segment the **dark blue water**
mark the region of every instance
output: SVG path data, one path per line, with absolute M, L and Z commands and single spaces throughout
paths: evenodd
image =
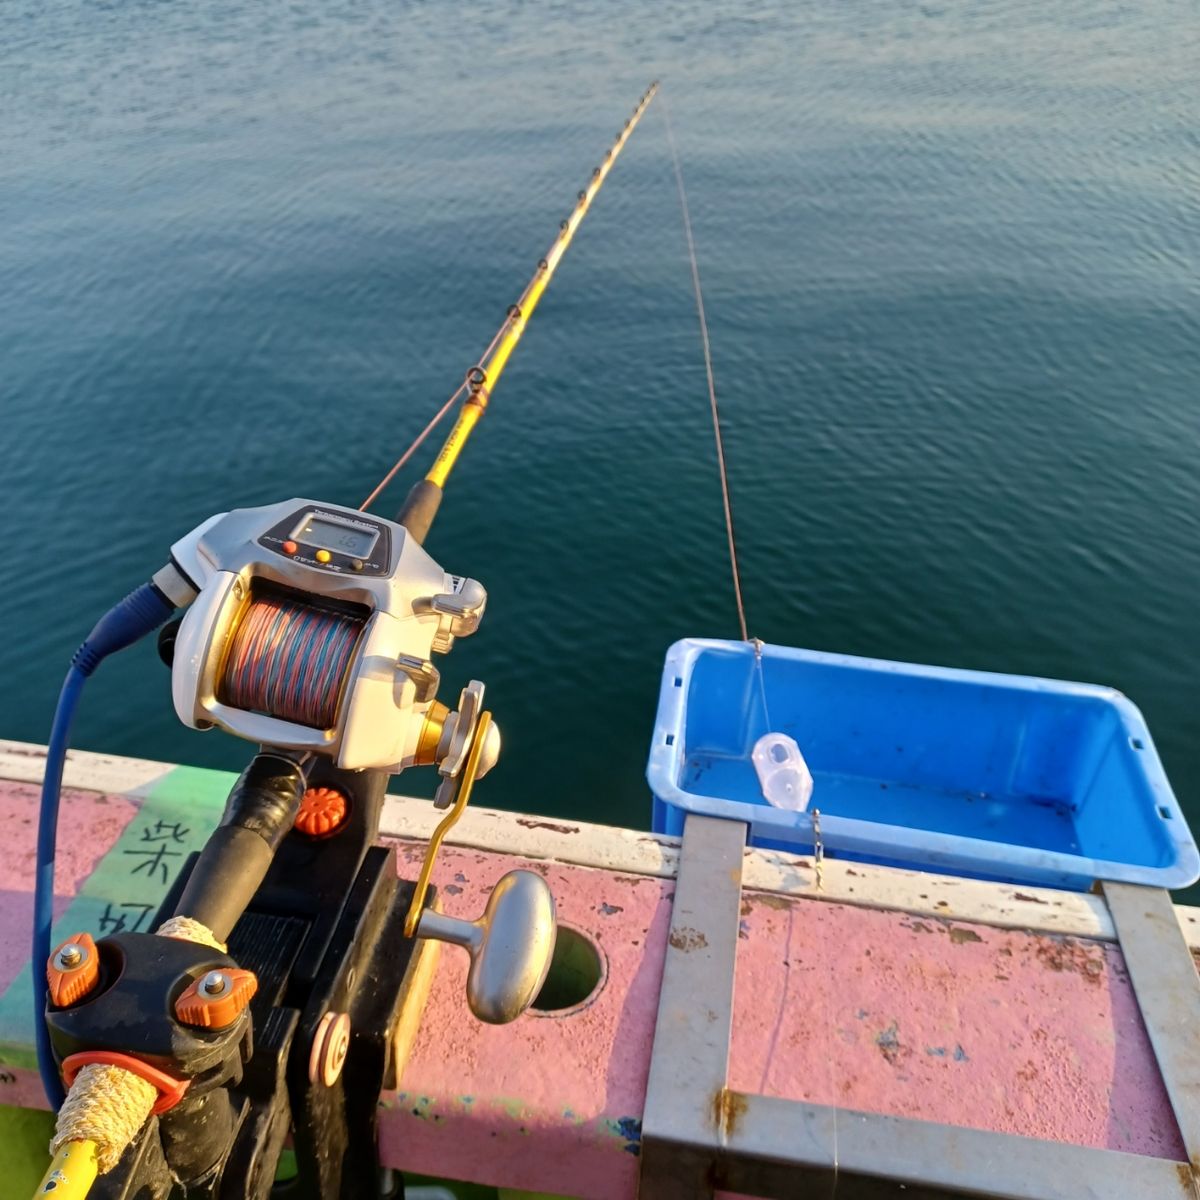
M 1199 26 L 1190 3 L 1000 0 L 971 4 L 667 4 L 129 3 L 27 2 L 8 6 L 0 49 L 0 446 L 4 540 L 2 735 L 44 741 L 62 669 L 97 613 L 160 565 L 171 542 L 213 511 L 303 494 L 356 504 L 475 359 L 646 83 L 661 77 L 684 159 L 709 313 L 752 632 L 771 642 L 1113 683 L 1143 706 L 1184 807 L 1200 817 L 1200 141 Z M 640 825 L 650 811 L 642 775 L 664 649 L 680 635 L 736 636 L 703 371 L 677 199 L 657 100 L 585 222 L 456 473 L 428 548 L 450 569 L 482 579 L 492 595 L 485 627 L 445 662 L 447 699 L 470 676 L 486 679 L 507 750 L 478 801 Z M 106 666 L 86 697 L 75 740 L 90 749 L 237 767 L 247 747 L 176 724 L 164 671 L 147 645 Z M 394 509 L 412 476 L 398 482 L 379 511 Z

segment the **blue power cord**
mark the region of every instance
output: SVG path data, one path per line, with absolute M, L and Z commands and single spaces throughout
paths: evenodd
M 61 785 L 71 726 L 84 683 L 106 657 L 128 646 L 159 627 L 174 612 L 174 606 L 153 583 L 146 583 L 125 597 L 98 622 L 74 656 L 60 693 L 49 740 L 38 825 L 32 952 L 34 1015 L 38 1066 L 45 1093 L 53 1109 L 59 1109 L 65 1096 L 44 1016 L 46 993 L 45 965 L 51 952 L 54 888 L 54 866 Z

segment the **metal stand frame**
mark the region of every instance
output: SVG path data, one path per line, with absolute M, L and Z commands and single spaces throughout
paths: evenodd
M 997 1200 L 1200 1200 L 1200 982 L 1165 890 L 1109 883 L 1104 889 L 1146 1026 L 1192 1164 L 735 1092 L 726 1086 L 746 824 L 690 814 L 685 825 L 644 1113 L 640 1187 L 640 1200 L 695 1200 L 721 1188 L 779 1200 L 838 1196 L 838 1200 L 878 1200 L 883 1197 L 988 1197 Z

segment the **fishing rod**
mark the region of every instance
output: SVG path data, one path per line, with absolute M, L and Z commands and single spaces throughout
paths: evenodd
M 35 1196 L 95 1200 L 267 1200 L 288 1134 L 300 1169 L 288 1196 L 309 1200 L 377 1194 L 375 1111 L 380 1090 L 397 1085 L 393 1037 L 420 940 L 458 944 L 470 954 L 467 1006 L 483 1022 L 511 1022 L 533 1003 L 546 977 L 557 931 L 553 896 L 539 874 L 513 870 L 496 882 L 481 918 L 466 922 L 434 911 L 430 875 L 440 843 L 499 754 L 500 738 L 479 681 L 468 682 L 453 710 L 436 698 L 441 676 L 432 659 L 478 629 L 488 598 L 480 582 L 444 570 L 423 548 L 447 481 L 566 249 L 655 92 L 656 83 L 643 95 L 489 346 L 444 406 L 358 509 L 302 498 L 216 514 L 173 545 L 166 565 L 100 619 L 74 656 L 59 698 L 48 746 L 38 830 L 33 952 L 38 1063 L 47 1097 L 58 1113 L 51 1165 Z M 50 949 L 59 800 L 71 726 L 84 685 L 105 658 L 155 631 L 171 674 L 173 708 L 186 726 L 221 729 L 260 747 L 230 792 L 220 824 L 199 853 L 190 856 L 160 907 L 151 933 L 75 934 Z M 412 766 L 434 766 L 440 778 L 434 805 L 448 811 L 430 839 L 417 881 L 400 880 L 395 851 L 376 844 L 388 778 Z M 366 511 L 460 396 L 462 409 L 438 456 L 392 522 Z
M 479 362 L 468 371 L 463 383 L 429 425 L 359 507 L 367 510 L 456 399 L 466 391 L 466 397 L 454 426 L 425 477 L 412 488 L 397 519 L 422 543 L 442 501 L 445 484 L 465 445 L 486 410 L 490 396 L 580 224 L 641 117 L 659 88 L 655 81 L 643 95 L 584 189 L 579 191 L 576 204 L 569 217 L 560 222 L 559 232 L 518 299 L 507 311 L 506 318 Z

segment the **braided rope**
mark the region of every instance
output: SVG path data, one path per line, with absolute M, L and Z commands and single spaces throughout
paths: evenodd
M 122 1068 L 103 1064 L 88 1064 L 81 1068 L 58 1114 L 55 1133 L 50 1145 L 51 1153 L 56 1153 L 63 1144 L 87 1139 L 95 1142 L 97 1163 L 100 1174 L 112 1170 L 149 1116 L 158 1094 L 153 1085 Z
M 208 927 L 191 917 L 178 915 L 167 919 L 156 931 L 156 935 L 203 944 L 224 954 L 227 950 L 226 944 L 219 941 Z

